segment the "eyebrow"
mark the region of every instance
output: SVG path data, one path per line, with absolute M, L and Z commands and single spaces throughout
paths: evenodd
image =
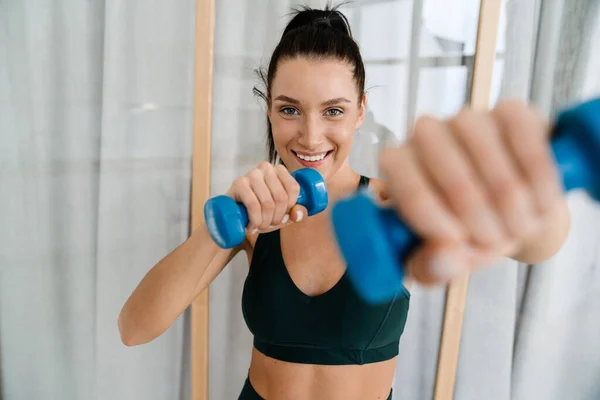
M 321 104 L 324 106 L 331 106 L 336 104 L 345 103 L 351 103 L 351 101 L 343 97 L 339 97 L 337 98 L 331 99 L 326 101 Z M 275 98 L 275 101 L 279 100 L 280 101 L 288 102 L 292 104 L 300 104 L 300 101 L 291 97 L 283 95 L 280 95 Z

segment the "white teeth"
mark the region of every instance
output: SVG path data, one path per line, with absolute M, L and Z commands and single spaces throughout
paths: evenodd
M 326 155 L 326 153 L 323 153 L 323 154 L 316 156 L 305 156 L 300 154 L 296 154 L 298 158 L 302 159 L 302 160 L 314 162 L 315 161 L 319 161 L 323 159 Z

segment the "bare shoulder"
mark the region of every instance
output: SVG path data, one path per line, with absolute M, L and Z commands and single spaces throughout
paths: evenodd
M 369 189 L 375 196 L 375 198 L 381 202 L 385 202 L 388 198 L 387 191 L 386 192 L 385 182 L 382 180 L 374 178 L 371 178 L 369 182 Z

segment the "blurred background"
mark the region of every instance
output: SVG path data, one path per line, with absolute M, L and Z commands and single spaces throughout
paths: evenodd
M 122 305 L 147 271 L 161 258 L 186 239 L 189 233 L 196 0 L 56 1 L 0 0 L 0 400 L 93 400 L 189 400 L 189 312 L 184 313 L 167 332 L 149 344 L 128 349 L 120 341 L 116 320 Z M 600 399 L 600 318 L 600 211 L 583 194 L 573 193 L 569 198 L 573 221 L 569 239 L 559 254 L 542 265 L 523 265 L 507 260 L 471 277 L 455 391 L 455 399 Z M 342 7 L 362 51 L 367 73 L 368 116 L 357 134 L 351 161 L 358 172 L 377 177 L 376 156 L 383 147 L 403 141 L 419 114 L 451 115 L 469 100 L 479 9 L 478 0 L 356 0 Z M 600 3 L 595 0 L 504 0 L 499 28 L 491 104 L 504 97 L 530 100 L 549 118 L 565 105 L 600 93 Z M 254 70 L 266 64 L 295 5 L 323 6 L 325 1 L 255 0 L 220 0 L 216 2 L 211 195 L 222 194 L 235 178 L 266 158 L 265 107 L 251 89 L 260 82 Z M 241 289 L 248 269 L 245 257 L 240 255 L 216 280 L 210 290 L 209 399 L 236 399 L 248 370 L 252 341 L 241 314 Z M 432 397 L 444 303 L 444 289 L 413 288 L 410 317 L 401 343 L 393 399 L 428 399 Z

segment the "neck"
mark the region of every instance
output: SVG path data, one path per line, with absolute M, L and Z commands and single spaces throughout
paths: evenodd
M 346 161 L 335 174 L 328 179 L 326 183 L 330 203 L 340 198 L 350 194 L 356 190 L 360 177 L 360 175 L 353 170 L 350 165 L 349 160 Z

